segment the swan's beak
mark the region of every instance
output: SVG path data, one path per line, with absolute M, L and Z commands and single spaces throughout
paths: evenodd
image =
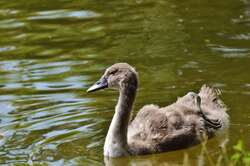
M 88 92 L 93 92 L 98 90 L 107 88 L 108 86 L 108 82 L 106 78 L 104 77 L 102 78 L 90 87 L 87 91 Z

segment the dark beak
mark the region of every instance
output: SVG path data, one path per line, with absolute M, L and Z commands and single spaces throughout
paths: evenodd
M 98 90 L 107 88 L 108 86 L 108 82 L 106 78 L 104 77 L 102 77 L 102 78 L 90 87 L 87 91 L 89 94 L 89 92 L 93 92 Z

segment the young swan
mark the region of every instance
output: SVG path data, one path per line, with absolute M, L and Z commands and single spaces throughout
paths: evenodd
M 104 147 L 104 156 L 111 157 L 117 157 L 131 155 L 155 153 L 179 149 L 195 145 L 201 141 L 201 136 L 206 135 L 210 138 L 218 131 L 226 129 L 229 123 L 228 116 L 226 112 L 226 108 L 222 101 L 218 97 L 218 92 L 212 88 L 205 85 L 201 88 L 199 95 L 193 92 L 189 92 L 184 96 L 180 98 L 174 103 L 166 107 L 160 108 L 154 105 L 149 105 L 145 106 L 140 110 L 135 118 L 130 122 L 130 116 L 138 85 L 138 77 L 136 71 L 131 66 L 126 63 L 117 63 L 107 69 L 101 79 L 88 89 L 87 92 L 91 92 L 109 87 L 118 89 L 120 93 L 118 102 L 115 109 L 115 112 L 106 137 Z

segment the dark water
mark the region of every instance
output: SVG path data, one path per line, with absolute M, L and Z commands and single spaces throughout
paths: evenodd
M 104 165 L 102 149 L 106 133 L 113 114 L 118 92 L 110 90 L 90 94 L 86 94 L 87 87 L 96 81 L 106 67 L 117 62 L 127 62 L 136 67 L 140 78 L 140 87 L 135 105 L 135 111 L 146 104 L 152 103 L 163 106 L 175 101 L 176 97 L 182 95 L 191 90 L 197 91 L 203 83 L 208 83 L 222 89 L 224 93 L 224 101 L 230 107 L 231 124 L 229 132 L 229 145 L 235 144 L 238 139 L 243 139 L 249 148 L 250 126 L 250 107 L 248 106 L 250 99 L 250 1 L 245 0 L 195 1 L 136 0 L 118 1 L 58 0 L 50 1 L 21 0 L 17 1 L 0 1 L 0 129 L 2 137 L 0 141 L 0 164 L 35 163 L 57 165 Z M 138 165 L 181 164 L 185 151 L 193 163 L 202 162 L 199 156 L 200 145 L 186 150 L 160 154 L 119 159 L 113 162 L 113 166 L 117 162 L 121 165 Z M 208 151 L 214 155 L 219 153 L 219 139 L 213 139 L 208 142 Z

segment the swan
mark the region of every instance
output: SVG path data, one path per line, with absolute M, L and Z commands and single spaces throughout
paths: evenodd
M 108 130 L 104 145 L 104 156 L 109 157 L 118 157 L 130 155 L 134 155 L 149 154 L 163 152 L 185 148 L 200 143 L 202 140 L 201 136 L 205 135 L 209 138 L 213 137 L 218 132 L 223 131 L 229 126 L 229 117 L 226 112 L 227 108 L 223 102 L 219 99 L 220 91 L 206 85 L 202 85 L 199 95 L 191 91 L 182 97 L 178 98 L 176 102 L 168 106 L 161 108 L 155 105 L 147 105 L 142 108 L 132 121 L 130 117 L 138 86 L 138 75 L 133 67 L 126 63 L 116 63 L 108 68 L 100 79 L 86 91 L 91 92 L 106 88 L 114 88 L 119 90 L 119 97 L 118 102 L 115 108 L 115 112 Z

